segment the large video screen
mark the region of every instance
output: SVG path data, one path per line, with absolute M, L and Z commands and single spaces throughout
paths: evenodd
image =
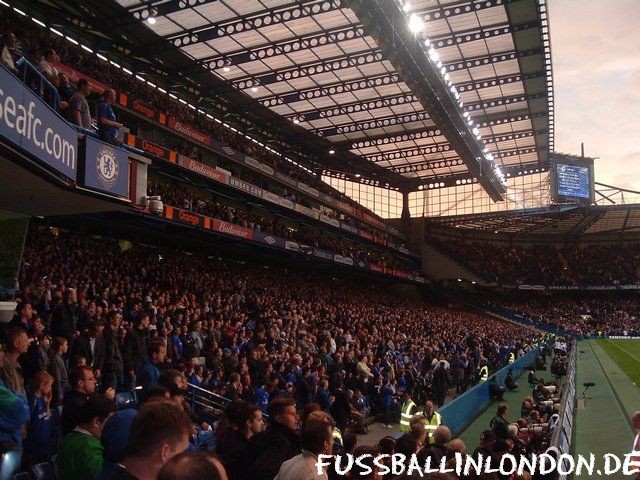
M 557 186 L 559 195 L 567 197 L 590 198 L 590 177 L 588 167 L 573 165 L 557 164 Z

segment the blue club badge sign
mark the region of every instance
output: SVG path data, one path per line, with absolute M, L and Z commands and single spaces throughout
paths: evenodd
M 99 181 L 106 190 L 111 190 L 118 180 L 119 172 L 119 165 L 117 161 L 117 156 L 116 152 L 113 148 L 106 145 L 103 145 L 98 149 L 96 157 L 96 167 Z
M 128 153 L 123 149 L 106 143 L 88 136 L 86 139 L 84 174 L 85 186 L 97 190 L 113 195 L 124 198 L 128 197 L 129 176 Z

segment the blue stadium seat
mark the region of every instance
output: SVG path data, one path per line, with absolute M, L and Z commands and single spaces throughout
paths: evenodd
M 58 480 L 54 470 L 53 466 L 47 462 L 35 464 L 32 468 L 32 473 L 35 480 Z
M 10 480 L 33 480 L 31 475 L 30 474 L 26 472 L 21 472 L 23 473 L 19 473 L 12 476 Z

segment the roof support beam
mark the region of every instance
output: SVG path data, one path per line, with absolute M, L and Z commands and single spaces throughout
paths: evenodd
M 413 140 L 441 135 L 443 133 L 436 127 L 421 127 L 416 129 L 409 129 L 401 133 L 374 135 L 346 141 L 333 143 L 337 149 L 345 149 L 350 150 L 382 145 L 404 141 Z
M 435 143 L 431 145 L 390 150 L 386 150 L 382 153 L 368 154 L 362 154 L 363 157 L 374 162 L 389 161 L 401 158 L 408 158 L 416 156 L 448 151 L 451 149 L 450 144 L 446 142 L 442 143 Z M 522 130 L 508 134 L 500 134 L 483 136 L 483 140 L 488 144 L 518 139 L 533 137 L 534 135 L 543 132 L 535 132 L 532 130 Z
M 279 82 L 291 80 L 316 74 L 324 73 L 348 68 L 357 67 L 384 61 L 382 53 L 369 50 L 365 50 L 347 55 L 342 55 L 319 61 L 308 62 L 297 66 L 279 70 L 272 70 L 266 73 L 250 76 L 242 77 L 232 80 L 233 85 L 240 89 L 248 88 L 257 85 L 266 85 Z
M 282 24 L 297 19 L 331 11 L 335 11 L 343 8 L 341 0 L 319 0 L 315 1 L 297 1 L 286 5 L 264 10 L 229 20 L 186 31 L 166 38 L 176 47 L 183 47 L 197 43 L 204 42 L 233 34 L 268 26 Z
M 447 68 L 447 71 L 451 72 L 468 69 L 481 66 L 499 63 L 535 55 L 538 55 L 542 53 L 542 48 L 535 48 L 530 50 L 520 51 L 512 50 L 494 54 L 474 57 L 447 62 L 442 64 Z
M 526 75 L 517 74 L 511 75 L 506 75 L 495 77 L 490 77 L 478 80 L 456 84 L 456 87 L 460 93 L 494 87 L 518 82 L 524 79 L 530 79 L 544 77 L 545 73 L 543 70 Z
M 320 46 L 342 42 L 365 37 L 364 29 L 360 26 L 342 26 L 337 28 L 314 33 L 299 37 L 269 44 L 263 44 L 223 55 L 219 55 L 198 59 L 198 62 L 206 66 L 211 69 L 219 69 L 228 65 L 238 65 L 249 62 L 259 60 L 263 60 L 304 50 L 312 49 Z
M 407 149 L 400 149 L 372 155 L 364 155 L 365 158 L 373 162 L 378 162 L 395 160 L 404 158 L 408 158 L 432 154 L 451 150 L 450 144 L 446 143 L 444 144 L 436 144 L 428 146 L 424 146 Z
M 468 172 L 440 177 L 427 178 L 422 179 L 421 183 L 425 186 L 424 190 L 444 188 L 465 184 L 477 183 L 477 181 L 473 181 L 473 175 Z M 539 164 L 526 164 L 521 166 L 507 167 L 503 168 L 503 173 L 509 178 L 529 175 L 529 173 L 525 174 L 524 171 L 530 171 L 526 169 L 537 168 L 542 172 L 546 172 L 547 168 L 539 168 Z M 433 187 L 428 188 L 429 185 L 433 185 Z
M 402 93 L 381 97 L 376 97 L 370 100 L 337 105 L 319 109 L 304 111 L 291 115 L 285 117 L 292 119 L 297 119 L 301 122 L 315 120 L 342 115 L 346 115 L 363 111 L 369 111 L 381 108 L 418 102 L 418 99 L 411 93 Z M 418 103 L 417 108 L 421 109 L 421 105 Z
M 387 85 L 395 84 L 401 82 L 397 73 L 385 74 L 369 77 L 365 79 L 360 78 L 356 80 L 323 85 L 315 88 L 262 98 L 259 101 L 264 105 L 270 107 L 277 105 L 287 104 L 327 96 L 348 92 L 353 92 L 365 90 Z
M 367 32 L 376 39 L 381 50 L 397 70 L 403 72 L 403 78 L 418 98 L 434 123 L 438 125 L 470 171 L 480 182 L 494 202 L 502 200 L 506 190 L 496 171 L 489 166 L 489 162 L 484 157 L 483 146 L 470 131 L 460 109 L 435 65 L 428 58 L 421 41 L 410 31 L 407 23 L 399 20 L 406 18 L 399 5 L 394 1 L 374 2 L 363 0 L 344 0 L 358 17 Z
M 326 128 L 322 128 L 313 130 L 320 136 L 324 137 L 367 130 L 408 123 L 429 120 L 429 115 L 425 112 L 419 112 L 398 116 L 393 115 L 386 117 L 382 117 L 357 123 L 352 123 Z
M 527 100 L 541 98 L 546 98 L 546 93 L 538 93 L 540 94 L 527 95 L 525 94 L 508 97 L 499 97 L 482 100 L 478 102 L 468 103 L 465 104 L 464 109 L 470 112 L 478 111 L 498 106 L 506 105 L 521 102 L 526 102 Z

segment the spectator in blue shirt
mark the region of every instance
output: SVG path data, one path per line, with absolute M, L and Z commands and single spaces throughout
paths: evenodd
M 277 385 L 275 382 L 271 381 L 259 387 L 255 391 L 255 397 L 256 403 L 261 409 L 264 414 L 266 415 L 269 404 L 270 399 L 270 395 Z
M 391 423 L 393 396 L 395 393 L 395 389 L 391 386 L 390 380 L 386 379 L 384 386 L 380 389 L 379 398 L 379 404 L 383 413 L 383 425 L 388 428 L 392 428 Z
M 158 384 L 160 373 L 160 368 L 164 361 L 166 354 L 166 348 L 163 341 L 157 339 L 150 342 L 149 346 L 147 348 L 147 353 L 148 357 L 141 364 L 137 373 L 137 381 L 138 385 L 143 387 L 144 393 L 154 386 Z
M 38 371 L 34 376 L 31 382 L 32 393 L 28 397 L 29 410 L 30 418 L 27 429 L 27 436 L 24 442 L 25 455 L 29 460 L 29 462 L 37 463 L 48 460 L 52 453 L 52 429 L 51 422 L 50 405 L 52 398 L 52 388 L 54 380 L 53 376 L 45 371 Z
M 320 387 L 317 392 L 315 401 L 319 404 L 323 411 L 328 412 L 333 404 L 334 398 L 330 395 L 328 390 L 329 386 L 329 381 L 325 379 L 320 382 Z
M 111 105 L 116 100 L 115 91 L 112 89 L 106 89 L 103 93 L 103 97 L 99 104 L 98 111 L 98 131 L 101 139 L 106 142 L 113 144 L 119 143 L 117 140 L 118 131 L 122 126 L 122 124 L 116 121 L 116 117 Z
M 183 343 L 180 337 L 180 327 L 176 326 L 173 331 L 173 333 L 171 336 L 171 342 L 173 350 L 173 354 L 174 360 L 179 361 L 183 357 L 184 351 Z

